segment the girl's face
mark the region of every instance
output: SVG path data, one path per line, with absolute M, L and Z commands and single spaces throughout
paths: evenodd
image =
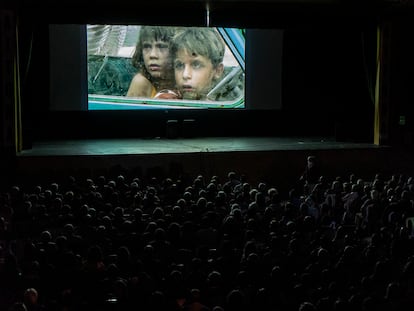
M 151 76 L 151 77 L 161 79 L 167 77 L 171 74 L 173 64 L 172 63 L 172 58 L 170 54 L 169 44 L 164 41 L 159 41 L 152 40 L 148 41 L 144 41 L 142 47 L 143 51 L 143 58 L 146 69 Z
M 176 84 L 184 99 L 192 99 L 196 100 L 201 99 L 205 99 L 212 86 L 215 79 L 219 78 L 223 70 L 223 66 L 221 64 L 215 68 L 210 59 L 204 56 L 189 53 L 185 48 L 177 51 L 176 57 L 174 63 L 174 67 Z

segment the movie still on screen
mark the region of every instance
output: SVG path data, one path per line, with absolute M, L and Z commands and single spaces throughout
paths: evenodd
M 245 29 L 214 27 L 191 27 L 128 25 L 94 25 L 86 24 L 87 52 L 88 110 L 166 109 L 244 108 L 245 107 Z

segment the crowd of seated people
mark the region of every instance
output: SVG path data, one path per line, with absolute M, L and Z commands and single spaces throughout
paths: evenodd
M 404 175 L 376 175 L 364 180 L 355 175 L 331 178 L 309 174 L 302 175 L 287 194 L 279 193 L 277 186 L 261 182 L 256 185 L 234 172 L 227 172 L 220 176 L 196 176 L 191 180 L 127 177 L 123 175 L 112 177 L 102 175 L 95 178 L 76 178 L 72 176 L 44 185 L 14 185 L 0 193 L 0 310 L 84 311 L 89 310 L 159 310 L 218 311 L 249 310 L 308 311 L 314 310 L 395 311 L 414 305 L 414 245 L 413 240 L 414 200 L 414 178 Z

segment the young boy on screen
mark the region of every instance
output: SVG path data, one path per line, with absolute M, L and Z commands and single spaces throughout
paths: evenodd
M 173 60 L 170 50 L 170 43 L 176 31 L 176 27 L 158 26 L 142 26 L 140 30 L 138 39 L 132 61 L 133 66 L 137 68 L 138 72 L 133 78 L 130 84 L 127 94 L 128 97 L 165 98 L 173 98 L 177 96 L 174 91 L 175 87 Z
M 222 76 L 224 69 L 223 60 L 225 49 L 224 43 L 219 33 L 213 28 L 190 27 L 178 32 L 174 38 L 172 44 L 172 52 L 174 59 L 174 66 L 176 86 L 183 99 L 200 100 L 206 100 L 208 93 Z

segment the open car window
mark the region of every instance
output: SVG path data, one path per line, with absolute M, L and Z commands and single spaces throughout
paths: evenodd
M 232 108 L 245 108 L 245 30 L 233 28 L 215 28 L 225 43 L 225 52 L 223 61 L 224 72 L 221 78 L 209 92 L 206 100 L 170 99 L 136 98 L 126 96 L 130 83 L 137 70 L 132 64 L 132 57 L 134 53 L 140 27 L 136 25 L 87 25 L 88 81 L 88 110 L 165 109 L 175 109 Z

